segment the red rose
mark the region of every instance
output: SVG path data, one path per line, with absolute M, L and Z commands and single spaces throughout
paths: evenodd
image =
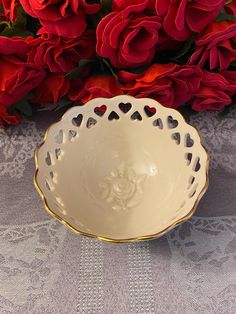
M 165 31 L 169 34 L 169 36 L 176 40 L 183 41 L 191 37 L 193 33 L 197 33 L 201 31 L 211 22 L 215 19 L 223 7 L 226 0 L 160 0 L 156 0 L 156 10 L 157 14 L 163 18 L 163 27 Z
M 1 113 L 10 105 L 15 103 L 24 97 L 41 82 L 45 75 L 45 72 L 34 65 L 26 62 L 27 53 L 30 48 L 27 43 L 27 39 L 19 38 L 8 38 L 1 36 L 0 39 L 0 99 Z
M 37 86 L 34 92 L 34 96 L 31 100 L 32 103 L 43 104 L 50 104 L 54 103 L 55 104 L 59 101 L 61 97 L 66 96 L 69 90 L 69 81 L 68 79 L 64 77 L 63 73 L 48 73 L 41 83 Z
M 4 55 L 13 55 L 18 57 L 18 58 L 23 60 L 26 61 L 28 52 L 30 51 L 30 46 L 29 44 L 32 39 L 32 37 L 25 38 L 17 37 L 8 38 L 3 36 L 0 36 L 0 57 Z M 1 67 L 0 69 L 1 71 Z
M 118 67 L 135 67 L 150 63 L 154 56 L 158 39 L 158 31 L 161 25 L 159 17 L 150 14 L 149 10 L 150 8 L 150 4 L 148 0 L 141 1 L 137 0 L 131 1 L 116 1 L 114 4 L 115 11 L 110 13 L 103 17 L 97 27 L 97 44 L 96 49 L 98 54 L 101 56 L 109 59 L 113 66 Z
M 215 110 L 219 110 L 232 103 L 232 98 L 231 100 L 232 95 L 236 93 L 236 72 L 231 72 L 227 71 L 220 73 L 209 72 L 203 69 L 203 75 L 201 83 L 199 89 L 195 93 L 192 99 L 188 102 L 192 107 L 195 111 Z
M 226 12 L 231 15 L 236 15 L 236 0 L 229 0 L 231 1 L 227 1 L 224 7 Z
M 210 69 L 218 68 L 223 69 L 227 69 L 231 62 L 236 59 L 236 23 L 229 21 L 218 22 L 214 22 L 209 25 L 197 39 L 195 43 L 196 45 L 196 51 L 191 57 L 189 61 L 190 64 L 197 64 L 200 66 L 204 66 L 207 61 L 209 61 Z
M 93 75 L 95 76 L 90 76 L 83 84 L 81 79 L 72 82 L 72 84 L 69 96 L 71 100 L 77 100 L 83 102 L 81 103 L 85 103 L 94 98 L 101 97 L 111 98 L 112 97 L 117 95 L 124 94 L 123 93 L 115 78 L 113 76 L 101 75 Z
M 146 7 L 147 11 L 153 13 L 151 12 L 155 11 L 155 0 L 113 0 L 112 3 L 112 11 L 122 11 L 128 7 L 135 5 L 135 6 L 139 5 L 143 5 L 144 2 L 145 4 L 145 9 Z
M 236 93 L 236 71 L 231 71 L 225 70 L 220 72 L 227 81 L 228 88 L 229 92 L 229 94 L 231 97 L 235 95 Z
M 33 17 L 38 18 L 43 26 L 38 33 L 48 33 L 71 38 L 75 38 L 79 36 L 83 33 L 85 29 L 87 24 L 85 14 L 94 14 L 100 10 L 100 5 L 96 3 L 90 4 L 85 1 L 87 0 L 49 0 L 45 1 L 39 0 L 20 0 L 20 2 L 26 12 Z
M 79 61 L 82 59 L 90 59 L 94 55 L 95 51 L 95 37 L 93 31 L 87 31 L 81 36 L 74 39 L 65 38 L 49 34 L 44 34 L 40 37 L 35 39 L 31 42 L 32 50 L 30 51 L 28 61 L 48 69 L 52 72 L 69 72 L 78 66 Z
M 128 72 L 122 71 L 119 73 L 120 79 L 125 83 L 123 90 L 130 95 L 135 96 L 140 98 L 145 97 L 150 97 L 155 99 L 165 106 L 175 108 L 189 100 L 199 87 L 202 75 L 202 70 L 194 66 L 182 66 L 172 63 L 167 64 L 152 64 L 143 74 L 132 74 Z
M 0 5 L 2 5 L 4 12 L 6 18 L 12 22 L 14 22 L 17 16 L 17 14 L 18 0 L 0 0 Z

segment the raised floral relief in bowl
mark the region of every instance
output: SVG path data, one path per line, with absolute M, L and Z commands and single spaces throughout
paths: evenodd
M 178 224 L 188 219 L 193 213 L 208 184 L 208 155 L 201 143 L 198 131 L 186 123 L 180 113 L 175 110 L 166 108 L 150 98 L 138 99 L 128 96 L 118 96 L 110 99 L 100 98 L 92 100 L 85 105 L 71 108 L 64 115 L 60 121 L 50 126 L 45 135 L 44 141 L 37 149 L 35 155 L 36 164 L 35 185 L 41 196 L 48 211 L 71 229 L 81 234 L 112 242 L 122 242 L 135 241 L 154 238 L 160 236 Z

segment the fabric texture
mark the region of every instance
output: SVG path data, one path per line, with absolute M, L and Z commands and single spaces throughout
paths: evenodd
M 74 313 L 87 314 L 160 314 L 171 314 L 175 313 L 188 314 L 236 314 L 236 110 L 221 118 L 218 113 L 202 113 L 191 115 L 189 119 L 191 124 L 199 129 L 206 147 L 209 151 L 211 157 L 209 177 L 210 181 L 209 189 L 200 203 L 195 215 L 189 220 L 159 239 L 133 244 L 110 244 L 79 236 L 73 233 L 46 213 L 41 200 L 33 185 L 34 163 L 33 155 L 35 147 L 42 139 L 44 130 L 56 118 L 43 113 L 33 120 L 25 120 L 21 125 L 0 131 L 0 307 L 0 314 L 18 313 L 43 314 L 70 314 Z

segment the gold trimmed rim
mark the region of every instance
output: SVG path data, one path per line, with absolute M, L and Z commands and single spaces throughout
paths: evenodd
M 43 193 L 38 184 L 37 180 L 37 176 L 39 171 L 38 160 L 38 151 L 44 144 L 47 139 L 48 133 L 51 127 L 56 124 L 60 122 L 64 117 L 73 107 L 65 112 L 59 120 L 53 123 L 46 129 L 43 140 L 36 148 L 34 153 L 35 165 L 36 168 L 33 179 L 35 187 L 43 201 L 43 204 L 46 210 L 50 215 L 58 220 L 68 228 L 77 234 L 87 237 L 92 238 L 106 242 L 115 243 L 126 243 L 142 241 L 146 240 L 150 240 L 158 238 L 162 236 L 180 224 L 186 221 L 192 217 L 195 212 L 200 201 L 207 189 L 209 185 L 209 173 L 208 175 L 210 157 L 208 151 L 202 142 L 202 138 L 199 132 L 196 128 L 192 126 L 196 131 L 199 137 L 201 146 L 202 146 L 207 156 L 205 171 L 205 177 L 206 179 L 205 184 L 199 194 L 192 208 L 189 213 L 158 233 L 131 238 L 125 239 L 115 239 L 107 237 L 99 236 L 81 231 L 72 226 L 71 224 L 55 213 L 51 210 Z M 178 112 L 183 119 L 185 123 L 189 125 L 186 120 L 184 116 L 178 110 Z M 136 99 L 135 97 L 130 96 L 128 97 Z M 110 99 L 117 98 L 112 96 Z

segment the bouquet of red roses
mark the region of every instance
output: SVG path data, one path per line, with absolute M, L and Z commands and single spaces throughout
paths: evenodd
M 95 97 L 110 97 L 120 94 L 126 94 L 138 97 L 151 97 L 168 107 L 174 108 L 185 104 L 197 111 L 210 110 L 219 110 L 234 103 L 236 91 L 236 0 L 97 0 L 0 0 L 0 126 L 19 123 L 21 114 L 30 115 L 33 107 L 63 104 L 70 106 L 77 104 L 82 104 Z

